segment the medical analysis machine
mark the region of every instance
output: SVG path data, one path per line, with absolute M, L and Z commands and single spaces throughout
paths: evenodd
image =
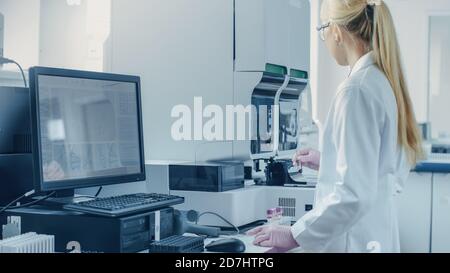
M 192 209 L 200 212 L 205 215 L 198 222 L 203 225 L 226 227 L 230 226 L 213 214 L 219 214 L 235 226 L 242 227 L 266 219 L 267 208 L 279 207 L 283 209 L 283 216 L 289 221 L 296 221 L 313 208 L 317 173 L 293 167 L 292 158 L 296 151 L 302 147 L 313 145 L 319 131 L 312 118 L 312 102 L 309 81 L 309 70 L 296 69 L 267 62 L 264 71 L 247 71 L 235 73 L 236 86 L 234 93 L 235 105 L 250 105 L 257 111 L 252 111 L 250 119 L 251 137 L 245 140 L 233 140 L 233 157 L 221 159 L 243 162 L 252 169 L 252 175 L 246 179 L 246 187 L 223 192 L 204 192 L 193 189 L 189 190 L 171 189 L 170 193 L 185 198 L 185 202 L 177 207 L 184 210 Z M 167 179 L 169 184 L 175 182 L 170 180 L 172 176 L 170 165 L 168 169 L 169 174 Z M 309 68 L 309 58 L 306 63 Z M 310 51 L 308 47 L 304 49 Z
M 266 219 L 267 208 L 281 207 L 289 220 L 296 221 L 313 208 L 317 173 L 293 167 L 292 158 L 296 151 L 304 147 L 317 148 L 318 130 L 312 119 L 312 102 L 310 86 L 311 12 L 309 1 L 295 1 L 299 5 L 289 6 L 293 1 L 236 1 L 234 46 L 235 45 L 233 105 L 251 106 L 250 123 L 250 136 L 244 140 L 232 140 L 232 156 L 226 150 L 214 156 L 214 160 L 243 162 L 247 169 L 251 168 L 251 174 L 246 176 L 246 187 L 223 192 L 204 192 L 192 190 L 171 190 L 171 194 L 185 197 L 185 203 L 179 206 L 182 209 L 193 209 L 203 213 L 212 212 L 219 214 L 236 226 L 245 226 L 253 222 Z M 198 222 L 205 225 L 228 226 L 223 221 L 211 215 L 206 215 Z M 296 16 L 281 12 L 275 12 L 277 5 L 289 8 Z M 261 28 L 255 28 L 255 22 L 263 23 Z
M 261 81 L 254 89 L 251 96 L 251 103 L 256 109 L 256 115 L 251 117 L 252 138 L 248 141 L 240 141 L 235 143 L 242 155 L 231 159 L 252 162 L 253 177 L 247 177 L 251 182 L 258 181 L 257 185 L 247 185 L 243 188 L 222 192 L 204 192 L 193 189 L 189 190 L 171 189 L 170 193 L 179 196 L 185 197 L 185 203 L 177 207 L 184 210 L 192 209 L 207 214 L 198 222 L 204 225 L 219 226 L 229 226 L 209 212 L 219 214 L 235 226 L 242 227 L 266 219 L 266 209 L 273 207 L 282 207 L 284 216 L 290 221 L 295 221 L 313 208 L 316 178 L 316 174 L 311 175 L 302 173 L 299 168 L 293 168 L 292 157 L 296 151 L 304 143 L 308 143 L 310 136 L 317 134 L 317 129 L 312 120 L 311 101 L 311 93 L 309 87 L 308 72 L 296 70 L 289 71 L 285 67 L 268 64 L 266 71 L 261 73 Z M 169 174 L 167 179 L 171 185 L 173 176 L 171 172 L 172 169 L 170 165 L 168 169 Z M 256 174 L 262 171 L 263 175 L 256 178 Z

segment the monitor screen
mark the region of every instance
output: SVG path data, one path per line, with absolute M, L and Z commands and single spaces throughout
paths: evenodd
M 306 88 L 308 81 L 305 79 L 291 77 L 284 88 L 280 91 L 285 81 L 284 77 L 276 77 L 271 74 L 264 74 L 262 81 L 253 92 L 252 97 L 252 104 L 256 109 L 256 117 L 251 120 L 253 121 L 252 128 L 252 135 L 251 150 L 252 154 L 263 158 L 277 156 L 286 156 L 291 157 L 299 147 L 300 132 L 305 122 L 301 122 L 308 116 L 308 109 L 303 106 L 308 105 Z M 277 117 L 279 122 L 274 122 Z M 274 126 L 279 126 L 278 131 Z M 275 105 L 279 105 L 276 109 Z
M 307 92 L 305 92 L 307 84 L 307 80 L 303 79 L 293 78 L 291 77 L 286 89 L 281 93 L 279 103 L 280 107 L 279 124 L 279 137 L 278 154 L 286 153 L 290 158 L 299 147 L 299 136 L 303 126 L 303 119 L 309 115 L 304 106 L 309 104 L 306 98 Z
M 279 117 L 280 121 L 279 126 L 279 151 L 289 151 L 296 150 L 298 146 L 298 130 L 299 126 L 298 121 L 298 97 L 293 99 L 282 97 L 280 99 L 280 113 Z
M 78 187 L 83 187 L 83 181 L 90 185 L 95 179 L 140 174 L 144 172 L 142 165 L 140 115 L 138 84 L 134 82 L 68 77 L 42 74 L 36 76 L 37 103 L 39 140 L 41 184 L 46 184 L 45 188 L 55 188 L 64 187 L 67 181 L 78 181 L 72 185 Z

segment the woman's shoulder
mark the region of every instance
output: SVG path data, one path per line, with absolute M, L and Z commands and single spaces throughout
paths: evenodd
M 339 88 L 342 89 L 361 88 L 372 87 L 380 84 L 384 84 L 390 86 L 389 82 L 385 74 L 379 69 L 377 65 L 373 64 L 357 71 L 353 73 L 341 84 Z
M 352 96 L 356 95 L 369 100 L 373 100 L 383 104 L 391 100 L 395 100 L 392 88 L 387 78 L 383 72 L 375 65 L 371 65 L 366 68 L 359 71 L 353 74 L 344 81 L 338 88 L 338 97 L 347 96 Z

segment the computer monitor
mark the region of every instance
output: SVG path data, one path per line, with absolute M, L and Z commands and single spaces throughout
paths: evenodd
M 41 192 L 60 191 L 122 183 L 145 181 L 145 166 L 141 106 L 140 77 L 39 67 L 30 68 L 30 80 L 33 162 L 35 186 L 36 190 Z

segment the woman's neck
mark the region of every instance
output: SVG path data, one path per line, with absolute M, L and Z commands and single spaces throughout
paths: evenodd
M 353 69 L 357 62 L 365 55 L 369 52 L 370 52 L 369 47 L 362 42 L 358 43 L 355 43 L 357 44 L 353 47 L 348 49 L 347 52 L 348 61 L 351 71 L 353 71 Z
M 353 70 L 353 69 L 356 64 L 363 56 L 367 54 L 367 52 L 363 51 L 352 51 L 348 56 L 349 65 L 352 72 Z

